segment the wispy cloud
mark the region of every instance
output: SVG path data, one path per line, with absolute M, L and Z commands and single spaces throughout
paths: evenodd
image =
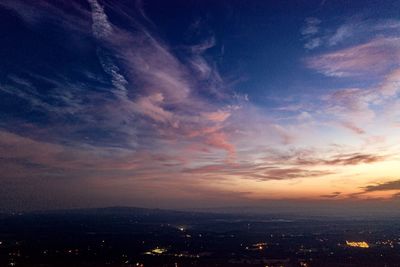
M 374 199 L 386 199 L 384 200 L 393 199 L 397 199 L 400 193 L 400 179 L 379 179 L 385 182 L 378 182 L 370 183 L 365 186 L 359 187 L 360 191 L 348 194 L 348 197 L 351 198 L 359 199 L 360 197 L 364 197 Z
M 307 41 L 308 42 L 304 45 L 305 47 L 305 48 L 310 50 L 314 49 L 318 47 L 322 44 L 322 42 L 320 38 L 316 37 L 317 38 L 313 38 Z
M 112 79 L 112 83 L 117 90 L 116 95 L 123 98 L 126 98 L 127 91 L 126 87 L 128 83 L 124 76 L 120 73 L 120 69 L 114 62 L 111 55 L 102 47 L 97 47 L 97 53 L 100 63 L 104 70 Z M 92 13 L 92 27 L 93 35 L 100 41 L 108 42 L 109 38 L 112 37 L 113 32 L 113 28 L 107 16 L 104 11 L 104 7 L 100 6 L 97 0 L 88 0 L 91 7 Z
M 307 62 L 308 66 L 327 76 L 331 76 L 340 77 L 377 75 L 386 73 L 391 68 L 395 66 L 400 58 L 400 51 L 399 38 L 391 37 L 393 38 L 377 38 L 362 44 L 356 45 L 352 47 L 329 53 L 324 54 L 310 58 Z M 371 66 L 375 66 L 372 69 Z
M 365 130 L 364 130 L 353 123 L 348 121 L 342 121 L 344 122 L 340 122 L 340 126 L 341 125 L 344 127 L 357 134 L 364 134 L 366 133 Z
M 328 38 L 328 45 L 331 46 L 338 45 L 336 44 L 340 43 L 347 38 L 351 37 L 354 33 L 354 27 L 350 24 L 345 24 L 343 25 L 342 25 L 337 29 L 333 35 Z
M 283 167 L 271 165 L 259 164 L 253 164 L 247 163 L 245 164 L 235 164 L 207 165 L 195 168 L 186 169 L 185 172 L 196 174 L 200 174 L 209 177 L 240 177 L 241 179 L 245 179 L 259 181 L 284 180 L 288 180 L 304 178 L 309 178 L 325 176 L 329 175 L 334 173 L 332 171 L 324 170 L 314 170 L 306 169 L 295 167 Z
M 301 34 L 302 34 L 305 41 L 304 47 L 309 50 L 315 49 L 315 48 L 319 47 L 322 43 L 322 42 L 321 38 L 317 36 L 320 30 L 320 25 L 321 21 L 317 18 L 311 17 L 305 19 L 305 24 L 301 30 Z
M 156 121 L 166 123 L 173 123 L 173 113 L 162 108 L 161 106 L 163 103 L 164 99 L 163 94 L 159 93 L 152 95 L 148 96 L 137 99 L 134 106 L 137 112 L 141 114 L 145 115 L 151 118 Z M 176 128 L 179 125 L 175 125 Z
M 221 122 L 225 121 L 227 119 L 231 116 L 231 112 L 226 110 L 217 110 L 219 111 L 211 112 L 207 112 L 203 113 L 204 118 L 210 121 Z
M 102 39 L 106 39 L 111 36 L 112 31 L 112 27 L 109 21 L 107 16 L 104 11 L 104 8 L 95 0 L 88 0 L 92 10 L 92 17 L 93 23 L 92 25 L 93 33 L 96 38 Z
M 284 161 L 287 166 L 322 166 L 324 165 L 329 166 L 344 166 L 348 165 L 369 164 L 379 162 L 386 160 L 389 156 L 371 154 L 363 153 L 321 153 L 320 151 L 310 150 L 293 150 L 289 152 L 282 153 L 275 151 L 265 157 L 265 161 L 271 164 L 278 164 Z
M 400 190 L 400 180 L 392 180 L 394 181 L 389 181 L 387 182 L 370 185 L 363 187 L 364 193 L 371 192 L 380 191 L 399 190 Z
M 341 192 L 337 191 L 335 192 L 330 193 L 332 194 L 321 195 L 321 197 L 330 199 L 331 198 L 336 198 L 340 196 L 341 194 Z
M 111 85 L 108 89 L 117 99 L 109 99 L 102 103 L 97 102 L 97 110 L 103 113 L 97 113 L 83 102 L 75 102 L 74 109 L 83 111 L 75 114 L 77 118 L 87 120 L 88 124 L 80 125 L 80 129 L 73 128 L 82 132 L 91 131 L 95 128 L 100 128 L 114 132 L 116 127 L 126 135 L 124 139 L 117 141 L 122 144 L 128 139 L 140 146 L 147 147 L 152 143 L 144 143 L 144 139 L 137 143 L 137 136 L 146 136 L 146 131 L 152 131 L 151 136 L 163 143 L 163 138 L 178 137 L 190 143 L 202 142 L 202 144 L 211 148 L 225 150 L 229 155 L 233 155 L 235 150 L 234 146 L 229 140 L 229 133 L 225 132 L 223 123 L 233 114 L 230 105 L 210 101 L 206 98 L 201 97 L 202 91 L 213 94 L 218 97 L 224 95 L 230 97 L 223 92 L 227 87 L 217 69 L 202 56 L 206 50 L 214 46 L 216 41 L 212 37 L 190 47 L 185 47 L 185 52 L 190 51 L 187 60 L 192 65 L 187 65 L 175 56 L 166 44 L 140 22 L 140 18 L 133 17 L 126 13 L 121 14 L 132 23 L 134 30 L 130 31 L 112 22 L 106 13 L 109 6 L 103 7 L 97 0 L 89 0 L 90 10 L 86 10 L 77 4 L 74 8 L 79 11 L 74 16 L 78 22 L 88 20 L 93 21 L 91 27 L 82 27 L 79 32 L 88 36 L 92 34 L 97 41 L 97 47 L 96 52 L 100 65 L 111 81 Z M 51 111 L 53 104 L 44 102 L 41 94 L 31 94 L 23 90 L 14 90 L 8 85 L 1 89 L 19 97 L 24 98 L 44 110 Z M 86 89 L 82 84 L 77 84 L 77 93 L 84 93 L 94 99 L 101 97 L 101 93 Z M 56 6 L 51 5 L 47 7 L 60 13 L 65 21 L 69 21 L 72 15 L 62 10 L 58 10 Z M 187 127 L 194 131 L 202 132 L 203 136 L 195 136 L 188 134 Z M 21 13 L 28 23 L 34 23 L 29 14 Z M 124 12 L 112 5 L 110 11 L 119 13 Z M 146 22 L 150 21 L 141 7 L 140 11 Z M 225 99 L 225 103 L 234 102 L 235 98 Z M 100 80 L 102 88 L 107 89 L 107 85 Z M 67 106 L 74 103 L 65 98 Z M 19 12 L 16 5 L 8 5 Z M 212 127 L 214 131 L 202 131 Z M 44 13 L 40 20 L 49 14 Z M 69 24 L 65 27 L 74 27 Z M 64 91 L 65 95 L 70 92 Z
M 356 40 L 360 43 L 365 42 L 371 39 L 371 36 L 379 36 L 387 38 L 398 37 L 400 32 L 399 21 L 392 19 L 369 19 L 360 15 L 354 15 L 356 16 L 344 17 L 339 17 L 336 19 L 337 23 L 335 26 L 323 24 L 322 21 L 316 18 L 307 18 L 305 21 L 305 25 L 300 29 L 300 33 L 303 35 L 304 47 L 309 50 L 317 48 L 331 48 L 337 46 L 349 45 L 354 44 L 354 40 Z
M 366 154 L 354 153 L 356 154 L 340 155 L 339 155 L 329 160 L 323 161 L 324 164 L 333 165 L 354 165 L 363 163 L 367 164 L 382 161 L 387 157 L 382 156 Z
M 313 35 L 318 33 L 319 31 L 319 25 L 321 22 L 322 21 L 317 18 L 313 17 L 310 17 L 305 19 L 305 25 L 301 30 L 301 34 L 306 36 L 309 35 Z

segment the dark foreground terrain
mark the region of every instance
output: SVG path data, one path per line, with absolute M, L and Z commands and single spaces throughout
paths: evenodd
M 378 220 L 357 218 L 348 219 L 304 218 L 297 216 L 264 215 L 260 216 L 180 212 L 131 208 L 107 208 L 98 209 L 19 214 L 3 214 L 0 218 L 0 266 L 144 266 L 148 267 L 205 266 L 347 266 L 400 266 L 400 221 L 395 218 Z

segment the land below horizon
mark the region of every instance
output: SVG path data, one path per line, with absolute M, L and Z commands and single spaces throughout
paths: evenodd
M 0 216 L 0 266 L 42 266 L 119 266 L 123 267 L 136 266 L 162 267 L 189 266 L 230 266 L 234 267 L 263 266 L 396 266 L 400 259 L 400 218 L 334 218 L 327 216 L 313 217 L 283 214 L 238 214 L 174 211 L 170 210 L 117 207 L 108 208 L 80 209 L 19 213 Z

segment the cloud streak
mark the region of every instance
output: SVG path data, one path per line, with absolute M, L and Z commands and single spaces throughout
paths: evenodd
M 306 42 L 305 41 L 304 47 L 309 50 L 312 50 L 318 47 L 322 44 L 322 40 L 316 35 L 319 33 L 321 20 L 317 18 L 311 17 L 305 19 L 305 24 L 301 30 L 301 33 Z
M 363 187 L 364 193 L 380 191 L 399 190 L 400 190 L 400 180 L 392 180 L 394 181 L 383 182 L 385 183 L 380 183 L 372 185 L 369 185 L 365 187 Z
M 399 38 L 390 37 L 392 38 L 377 38 L 363 44 L 356 45 L 352 47 L 318 56 L 313 57 L 307 61 L 308 67 L 315 69 L 319 72 L 327 76 L 340 77 L 346 77 L 372 75 L 382 74 L 386 72 L 396 65 L 400 57 L 400 51 Z

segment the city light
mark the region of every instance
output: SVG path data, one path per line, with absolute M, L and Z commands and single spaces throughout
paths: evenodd
M 369 246 L 367 242 L 363 241 L 356 242 L 352 241 L 346 241 L 346 244 L 350 247 L 366 248 L 369 248 Z

